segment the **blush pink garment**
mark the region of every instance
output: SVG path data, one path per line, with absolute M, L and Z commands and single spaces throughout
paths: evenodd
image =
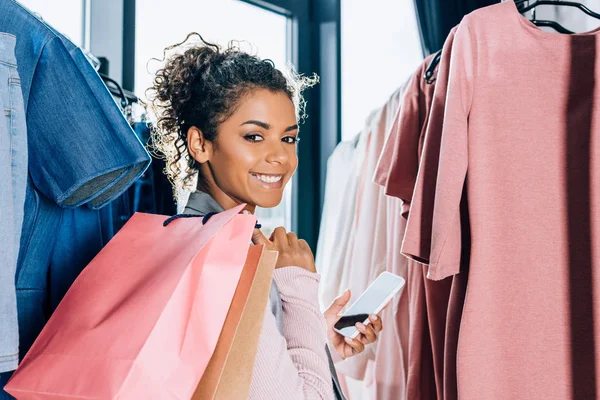
M 432 348 L 429 334 L 425 287 L 422 270 L 422 266 L 400 256 L 399 252 L 406 222 L 403 216 L 407 216 L 418 169 L 422 131 L 428 116 L 430 100 L 433 94 L 432 86 L 425 87 L 423 75 L 433 56 L 429 56 L 411 77 L 405 92 L 402 107 L 395 117 L 390 136 L 384 147 L 375 172 L 374 181 L 384 186 L 389 202 L 401 200 L 402 206 L 396 209 L 394 214 L 388 215 L 396 228 L 389 238 L 395 242 L 388 247 L 391 252 L 389 259 L 390 273 L 402 269 L 407 281 L 401 304 L 403 308 L 399 314 L 395 314 L 395 327 L 397 335 L 404 344 L 406 361 L 406 397 L 412 399 L 428 399 L 436 397 L 436 386 Z
M 423 398 L 456 399 L 456 358 L 457 338 L 465 292 L 466 274 L 438 282 L 424 279 L 427 269 L 413 260 L 409 261 L 407 288 L 409 308 L 406 313 L 409 319 L 408 369 L 407 388 L 408 398 L 415 399 Z M 395 137 L 394 145 L 390 146 L 391 139 L 386 142 L 373 180 L 382 185 L 387 185 L 386 194 L 402 199 L 403 204 L 402 215 L 407 216 L 409 210 L 426 133 L 438 139 L 441 135 L 441 124 L 443 117 L 452 41 L 455 33 L 455 28 L 450 34 L 444 48 L 442 60 L 436 78 L 436 84 L 428 84 L 423 77 L 424 72 L 431 62 L 432 56 L 428 57 L 415 73 L 406 91 L 403 107 L 397 117 L 389 138 Z M 437 86 L 442 85 L 436 89 L 436 99 L 434 103 L 434 90 Z M 403 229 L 399 234 L 400 238 L 405 234 Z M 436 140 L 429 140 L 429 145 L 436 142 Z M 394 246 L 396 252 L 402 246 Z M 420 205 L 416 205 L 417 213 Z
M 370 398 L 381 400 L 391 400 L 407 398 L 407 380 L 409 357 L 409 299 L 407 286 L 405 286 L 388 307 L 383 315 L 384 329 L 380 334 L 377 344 L 377 361 L 375 365 L 376 383 L 373 394 Z M 388 256 L 387 271 L 406 278 L 408 274 L 408 260 L 397 251 L 399 247 L 404 229 L 405 221 L 401 216 L 401 200 L 394 198 L 387 197 L 388 219 L 387 235 L 388 245 L 387 250 Z
M 341 283 L 341 288 L 350 288 L 352 292 L 351 303 L 355 301 L 387 266 L 386 235 L 386 228 L 388 221 L 386 210 L 386 198 L 381 187 L 372 182 L 372 177 L 384 142 L 400 103 L 403 88 L 399 88 L 382 108 L 371 115 L 368 133 L 361 135 L 357 148 L 357 152 L 364 147 L 365 155 L 360 171 L 355 209 L 353 215 L 352 232 L 347 247 Z M 375 346 L 368 346 L 365 352 L 337 364 L 339 371 L 345 375 L 354 379 L 364 380 L 368 360 L 375 360 Z
M 591 273 L 600 263 L 600 256 L 591 250 L 600 247 L 600 194 L 595 183 L 600 175 L 600 143 L 597 139 L 600 127 L 600 72 L 600 31 L 568 36 L 541 31 L 518 13 L 511 1 L 479 10 L 466 17 L 457 30 L 452 49 L 441 139 L 437 154 L 426 146 L 425 155 L 438 160 L 433 172 L 422 163 L 417 183 L 435 174 L 432 211 L 415 212 L 415 205 L 424 202 L 414 193 L 403 250 L 410 257 L 429 264 L 428 277 L 442 279 L 460 272 L 465 265 L 469 268 L 467 293 L 461 323 L 457 358 L 459 399 L 591 399 L 600 396 L 598 385 L 600 353 L 594 332 L 600 332 L 600 275 Z M 432 191 L 428 183 L 423 191 Z
M 401 104 L 404 87 L 396 91 L 383 107 L 370 115 L 367 126 L 361 135 L 355 153 L 363 153 L 362 162 L 357 164 L 359 176 L 357 191 L 355 212 L 350 215 L 352 222 L 352 230 L 346 254 L 340 288 L 351 287 L 354 301 L 380 273 L 388 269 L 388 229 L 390 222 L 387 216 L 387 208 L 388 200 L 380 187 L 371 183 L 371 178 L 385 139 L 392 126 L 394 117 Z M 405 381 L 405 370 L 402 352 L 395 330 L 391 329 L 382 333 L 377 343 L 368 347 L 364 353 L 337 364 L 339 374 L 360 380 L 361 384 L 348 385 L 350 391 L 347 396 L 351 399 L 365 397 L 375 399 L 394 399 L 404 395 Z M 383 324 L 393 324 L 394 314 L 391 307 L 382 313 Z
M 461 273 L 440 281 L 424 280 L 429 328 L 433 355 L 438 399 L 453 400 L 458 398 L 456 362 L 460 325 L 466 292 L 466 287 L 468 279 L 468 262 L 464 261 L 461 266 Z M 443 48 L 442 55 L 436 75 L 435 92 L 430 104 L 429 119 L 424 131 L 423 147 L 421 151 L 420 172 L 412 199 L 413 205 L 411 212 L 421 216 L 412 220 L 407 229 L 407 237 L 412 233 L 410 227 L 418 226 L 417 220 L 421 225 L 432 222 L 423 216 L 429 215 L 423 211 L 425 206 L 433 206 L 434 195 L 438 164 L 450 67 L 452 49 L 456 28 L 450 32 Z M 423 267 L 423 276 L 427 276 L 427 267 Z

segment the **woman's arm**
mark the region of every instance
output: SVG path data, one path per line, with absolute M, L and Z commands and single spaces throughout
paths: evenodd
M 325 346 L 327 342 L 325 321 L 318 305 L 318 289 L 319 275 L 298 267 L 285 267 L 274 270 L 274 278 L 280 292 L 283 304 L 283 337 L 278 331 L 275 319 L 268 306 L 265 312 L 265 318 L 259 343 L 250 396 L 257 399 L 281 399 L 292 400 L 319 399 L 330 400 L 334 398 L 331 376 Z

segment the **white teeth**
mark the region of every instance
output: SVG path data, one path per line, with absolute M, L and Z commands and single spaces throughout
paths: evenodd
M 253 176 L 266 183 L 274 183 L 279 182 L 282 178 L 282 176 L 275 176 L 263 175 L 253 174 Z

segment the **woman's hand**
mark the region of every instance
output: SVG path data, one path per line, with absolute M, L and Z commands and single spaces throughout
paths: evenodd
M 326 320 L 328 337 L 330 343 L 342 359 L 344 359 L 361 353 L 365 350 L 365 346 L 376 341 L 378 334 L 383 330 L 383 324 L 381 318 L 375 314 L 369 317 L 370 323 L 366 325 L 357 322 L 356 326 L 360 333 L 355 339 L 351 339 L 340 334 L 335 331 L 334 327 L 341 317 L 340 312 L 350 300 L 351 296 L 350 290 L 346 290 L 342 295 L 335 299 L 331 306 L 325 311 L 324 315 Z
M 267 239 L 259 229 L 255 229 L 252 240 L 255 245 L 264 245 L 268 250 L 277 251 L 279 254 L 275 268 L 279 268 L 293 266 L 299 267 L 314 273 L 316 270 L 313 253 L 305 240 L 299 240 L 295 233 L 288 232 L 282 227 L 277 227 L 273 233 L 270 239 Z
M 369 326 L 360 323 L 356 325 L 361 335 L 354 339 L 347 338 L 334 331 L 334 325 L 342 318 L 339 314 L 349 301 L 352 293 L 348 290 L 336 299 L 324 314 L 327 325 L 327 331 L 329 342 L 335 349 L 339 356 L 343 359 L 362 353 L 367 345 L 376 341 L 378 334 L 383 330 L 382 319 L 376 315 L 371 315 Z M 268 240 L 259 229 L 255 229 L 252 240 L 255 245 L 265 245 L 266 249 L 279 252 L 276 268 L 294 266 L 299 267 L 311 272 L 316 272 L 313 254 L 306 241 L 298 239 L 294 233 L 286 231 L 282 226 L 276 229 Z

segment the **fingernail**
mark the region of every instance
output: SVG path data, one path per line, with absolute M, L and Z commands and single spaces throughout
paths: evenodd
M 371 316 L 371 318 L 373 321 L 377 321 L 379 317 L 378 316 L 374 314 L 374 315 Z
M 345 337 L 345 339 L 346 343 L 351 344 L 353 344 L 353 339 L 352 339 L 349 337 Z
M 356 326 L 359 330 L 364 330 L 366 328 L 364 324 L 362 323 L 357 323 Z

